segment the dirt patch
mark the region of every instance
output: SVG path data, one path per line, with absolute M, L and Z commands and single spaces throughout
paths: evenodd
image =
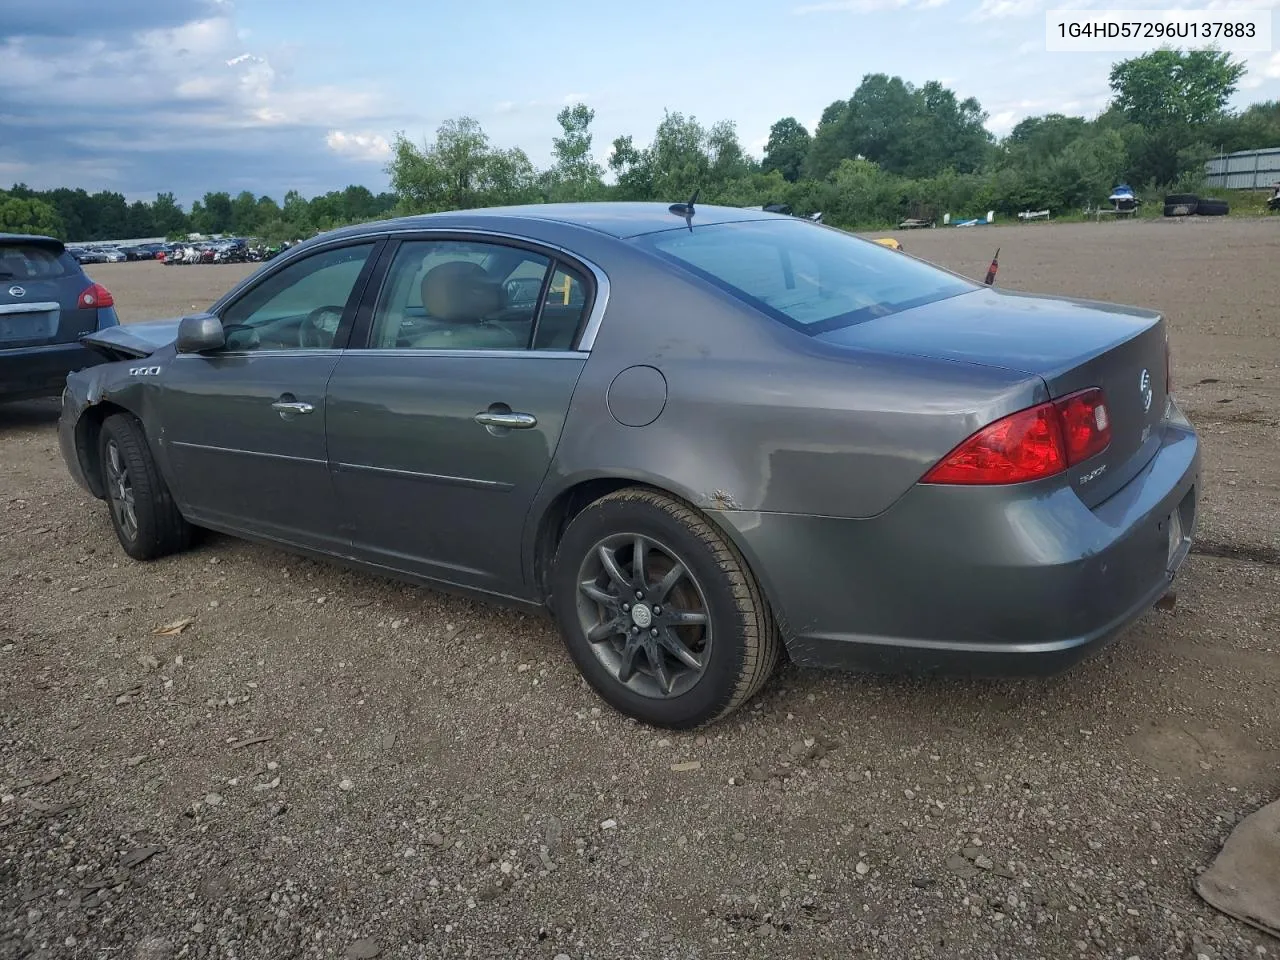
M 1190 884 L 1238 820 L 1280 792 L 1280 567 L 1253 561 L 1280 544 L 1280 472 L 1274 422 L 1280 415 L 1280 348 L 1269 289 L 1280 222 L 1222 220 L 904 232 L 907 249 L 979 278 L 1000 244 L 1000 284 L 1162 307 L 1174 327 L 1177 390 L 1194 420 L 1204 416 L 1207 478 L 1202 529 L 1211 550 L 1189 559 L 1174 610 L 1151 613 L 1102 655 L 1054 679 L 972 683 L 850 676 L 785 669 L 740 717 L 697 735 L 662 735 L 604 710 L 576 675 L 549 622 L 351 572 L 215 536 L 188 554 L 145 566 L 128 561 L 115 544 L 104 508 L 69 482 L 57 452 L 53 403 L 0 407 L 0 957 L 38 957 L 595 957 L 1182 957 L 1253 958 L 1280 945 L 1211 910 Z M 130 321 L 203 308 L 252 268 L 139 264 L 91 266 Z M 1256 422 L 1224 422 L 1222 397 L 1260 414 Z

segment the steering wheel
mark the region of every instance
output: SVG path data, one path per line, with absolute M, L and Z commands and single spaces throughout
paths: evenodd
M 343 306 L 324 306 L 311 311 L 302 321 L 299 326 L 299 345 L 303 348 L 331 348 L 342 318 Z

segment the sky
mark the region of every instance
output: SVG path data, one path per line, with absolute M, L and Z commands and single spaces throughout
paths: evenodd
M 421 143 L 446 119 L 466 115 L 479 121 L 495 147 L 521 146 L 537 167 L 549 166 L 558 110 L 580 100 L 594 109 L 594 153 L 604 163 L 614 138 L 627 133 L 646 145 L 667 108 L 703 121 L 733 120 L 745 149 L 760 157 L 772 122 L 793 115 L 812 131 L 826 104 L 850 96 L 865 73 L 883 72 L 919 84 L 935 79 L 983 104 L 992 133 L 1003 136 L 1024 116 L 1055 112 L 1093 116 L 1107 103 L 1109 66 L 1129 53 L 1045 53 L 1045 15 L 1048 8 L 1275 8 L 1280 0 L 872 0 L 460 0 L 3 0 L 0 16 L 0 186 L 22 181 L 37 189 L 65 186 L 117 190 L 133 201 L 171 190 L 186 205 L 210 189 L 273 195 L 279 201 L 290 188 L 309 196 L 357 182 L 377 192 L 388 188 L 385 166 L 397 130 Z M 1280 51 L 1242 55 L 1249 69 L 1233 105 L 1280 98 Z

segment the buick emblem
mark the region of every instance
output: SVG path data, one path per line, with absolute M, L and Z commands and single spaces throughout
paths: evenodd
M 8 293 L 15 298 L 19 298 L 25 296 L 26 292 L 24 288 L 15 284 L 8 289 Z
M 1143 402 L 1144 412 L 1149 411 L 1153 401 L 1153 392 L 1151 386 L 1151 378 L 1148 370 L 1144 369 L 1141 373 L 1140 378 L 1139 387 Z

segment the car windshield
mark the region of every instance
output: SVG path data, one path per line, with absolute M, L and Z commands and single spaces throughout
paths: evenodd
M 787 325 L 813 335 L 972 291 L 977 285 L 901 253 L 832 228 L 797 219 L 778 219 L 701 226 L 644 235 L 638 242 Z

